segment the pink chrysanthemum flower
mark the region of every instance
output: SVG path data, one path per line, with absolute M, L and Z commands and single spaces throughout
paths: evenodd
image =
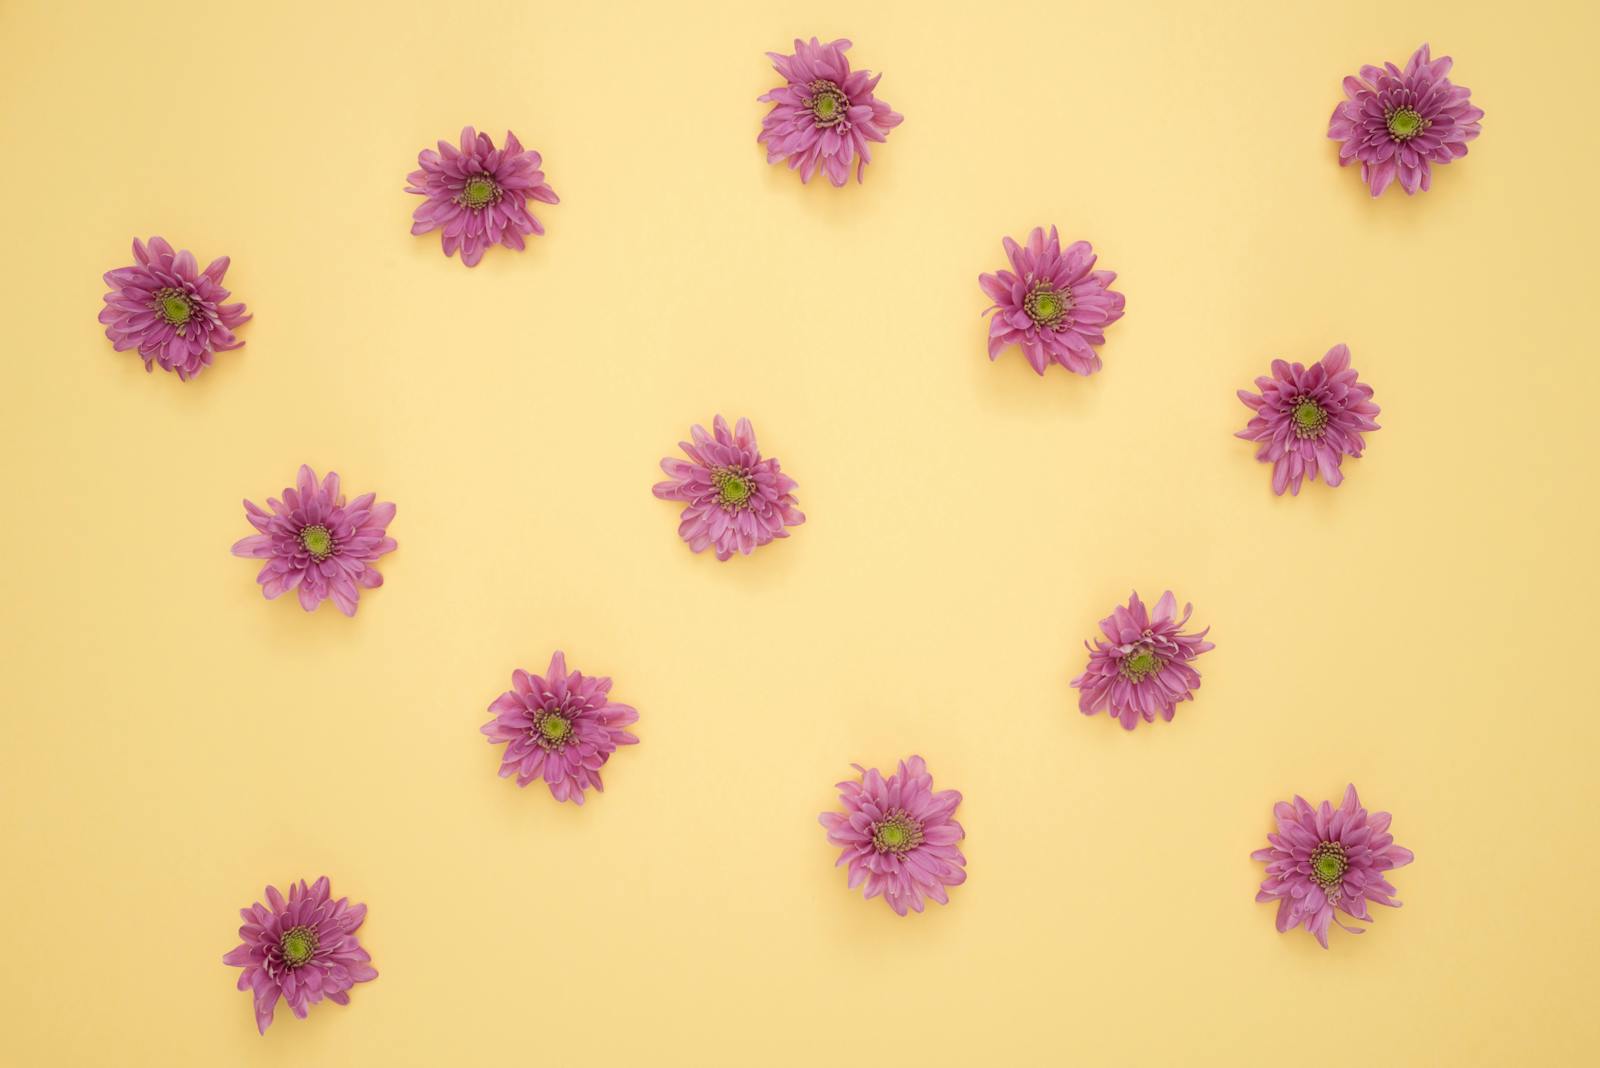
M 524 787 L 543 777 L 555 799 L 583 804 L 587 788 L 604 791 L 600 770 L 618 746 L 636 744 L 639 739 L 624 728 L 639 720 L 635 708 L 608 700 L 612 679 L 567 671 L 563 653 L 556 651 L 544 678 L 519 669 L 513 672 L 513 689 L 500 695 L 488 708 L 496 717 L 479 729 L 494 744 L 506 743 L 499 774 L 503 778 L 516 774 L 518 785 Z
M 1351 368 L 1348 346 L 1338 343 L 1321 360 L 1309 367 L 1274 359 L 1271 377 L 1261 376 L 1254 381 L 1260 394 L 1238 389 L 1237 397 L 1256 414 L 1235 437 L 1258 442 L 1257 460 L 1273 463 L 1273 493 L 1298 495 L 1303 478 L 1317 479 L 1319 473 L 1328 487 L 1337 487 L 1342 481 L 1341 463 L 1345 456 L 1360 458 L 1364 448 L 1363 432 L 1381 429 L 1373 419 L 1381 410 L 1372 400 L 1373 389 L 1359 381 L 1357 372 Z
M 283 499 L 268 498 L 269 513 L 248 500 L 243 501 L 248 521 L 261 533 L 240 540 L 232 546 L 233 555 L 267 560 L 256 578 L 268 600 L 290 590 L 297 590 L 301 607 L 310 612 L 329 597 L 346 616 L 355 615 L 360 589 L 381 587 L 383 579 L 373 563 L 398 545 L 385 531 L 397 511 L 393 503 L 377 503 L 373 493 L 364 494 L 348 504 L 340 489 L 339 475 L 331 471 L 320 484 L 310 466 L 301 465 L 296 487 L 283 490 Z
M 413 235 L 421 235 L 440 228 L 444 255 L 452 256 L 459 248 L 463 264 L 475 267 L 489 247 L 498 244 L 519 251 L 525 248 L 524 234 L 544 235 L 544 227 L 526 206 L 529 199 L 556 205 L 560 198 L 544 180 L 539 152 L 523 149 L 514 133 L 507 132 L 505 148 L 497 150 L 491 138 L 468 125 L 461 132 L 459 148 L 441 139 L 437 152 L 427 148 L 418 154 L 419 169 L 409 174 L 406 191 L 428 199 L 414 211 Z
M 1349 785 L 1337 811 L 1327 800 L 1315 809 L 1299 795 L 1290 803 L 1280 802 L 1273 806 L 1279 832 L 1267 835 L 1271 847 L 1252 852 L 1252 859 L 1267 862 L 1267 876 L 1255 898 L 1259 902 L 1278 901 L 1277 928 L 1280 933 L 1303 925 L 1326 949 L 1330 921 L 1352 933 L 1365 933 L 1363 928 L 1349 926 L 1336 918 L 1336 911 L 1369 924 L 1374 919 L 1367 911 L 1367 901 L 1390 907 L 1401 907 L 1383 873 L 1413 862 L 1413 852 L 1396 844 L 1387 832 L 1392 818 L 1388 812 L 1369 813 L 1360 806 L 1355 786 Z
M 903 122 L 903 117 L 873 95 L 880 77 L 863 70 L 852 71 L 844 55 L 852 43 L 842 39 L 823 45 L 814 36 L 808 43 L 796 38 L 794 54 L 766 53 L 787 83 L 757 98 L 774 105 L 763 120 L 758 142 L 766 145 L 768 163 L 786 160 L 790 169 L 798 169 L 805 183 L 820 169 L 837 188 L 847 184 L 851 162 L 855 161 L 857 182 L 863 181 L 865 167 L 871 160 L 868 141 L 884 142 L 888 131 Z
M 1448 56 L 1433 61 L 1427 44 L 1423 44 L 1411 57 L 1403 70 L 1388 62 L 1381 68 L 1369 65 L 1361 67 L 1360 77 L 1348 76 L 1342 82 L 1347 99 L 1337 105 L 1331 117 L 1327 137 L 1341 142 L 1340 165 L 1360 162 L 1362 179 L 1369 184 L 1372 197 L 1380 196 L 1397 177 L 1407 195 L 1430 188 L 1432 164 L 1446 164 L 1467 154 L 1467 142 L 1478 137 L 1483 111 L 1470 103 L 1470 90 L 1452 84 L 1446 76 L 1453 62 Z
M 223 963 L 243 969 L 236 986 L 252 992 L 258 1031 L 263 1034 L 271 1023 L 280 994 L 297 1017 L 306 1018 L 309 1006 L 325 998 L 340 1005 L 349 1004 L 349 990 L 358 982 L 372 981 L 378 974 L 355 935 L 366 914 L 366 905 L 351 905 L 348 898 L 330 899 L 330 882 L 325 875 L 309 887 L 304 880 L 291 884 L 287 898 L 271 885 L 266 888 L 267 906 L 258 902 L 240 912 L 245 924 L 238 931 L 243 942 L 224 956 Z
M 242 303 L 224 304 L 231 292 L 220 285 L 231 260 L 221 256 L 201 271 L 193 254 L 186 250 L 177 252 L 160 236 L 152 238 L 147 246 L 136 238 L 133 242 L 134 264 L 107 272 L 103 277 L 110 289 L 103 297 L 106 306 L 98 316 L 117 352 L 136 348 L 149 372 L 155 364 L 187 381 L 212 364 L 214 353 L 243 347 L 232 331 L 251 318 Z
M 877 770 L 853 765 L 861 774 L 861 780 L 837 783 L 844 812 L 825 812 L 818 816 L 830 843 L 842 847 L 836 866 L 848 866 L 848 888 L 863 886 L 867 900 L 881 895 L 896 914 L 923 911 L 925 897 L 947 905 L 946 887 L 961 885 L 966 879 L 965 858 L 956 845 L 965 837 L 962 825 L 951 817 L 963 798 L 955 789 L 935 792 L 923 758 L 916 756 L 899 762 L 897 771 L 886 778 Z
M 1117 273 L 1092 270 L 1097 259 L 1089 242 L 1079 241 L 1062 250 L 1056 226 L 1051 227 L 1047 237 L 1042 227 L 1032 229 L 1025 247 L 1006 236 L 1003 241 L 1012 269 L 979 275 L 980 287 L 995 302 L 985 313 L 992 313 L 988 350 L 991 361 L 1008 345 L 1019 344 L 1032 368 L 1042 377 L 1051 361 L 1081 376 L 1101 370 L 1102 362 L 1094 347 L 1104 344 L 1104 328 L 1122 317 L 1126 298 L 1109 288 Z
M 696 553 L 712 546 L 718 559 L 726 562 L 736 551 L 746 555 L 777 538 L 788 537 L 786 526 L 798 526 L 806 521 L 790 491 L 798 484 L 782 473 L 777 459 L 762 459 L 750 420 L 741 417 L 732 432 L 722 415 L 715 416 L 711 435 L 699 424 L 691 428 L 692 442 L 679 442 L 690 462 L 668 457 L 660 463 L 669 480 L 654 484 L 653 491 L 658 498 L 685 502 L 678 533 Z
M 1191 662 L 1215 646 L 1204 639 L 1210 628 L 1186 635 L 1182 630 L 1192 614 L 1192 605 L 1185 604 L 1182 618 L 1178 618 L 1175 596 L 1169 589 L 1157 603 L 1152 617 L 1135 591 L 1125 607 L 1119 605 L 1099 624 L 1105 638 L 1094 641 L 1087 668 L 1070 683 L 1080 689 L 1080 712 L 1092 716 L 1103 711 L 1119 720 L 1124 729 L 1134 730 L 1141 716 L 1146 723 L 1154 723 L 1158 712 L 1165 721 L 1173 720 L 1177 703 L 1193 699 L 1193 691 L 1200 687 L 1200 676 Z

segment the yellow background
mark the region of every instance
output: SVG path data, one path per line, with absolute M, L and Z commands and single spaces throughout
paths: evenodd
M 75 4 L 0 2 L 4 255 L 4 858 L 3 1062 L 16 1065 L 909 1064 L 1570 1064 L 1595 1045 L 1594 490 L 1594 15 L 1578 4 L 951 4 Z M 815 820 L 854 761 L 885 767 L 914 751 L 963 794 L 970 878 L 947 907 L 904 920 L 850 893 Z M 1274 800 L 1335 797 L 1350 780 L 1419 859 L 1394 877 L 1406 906 L 1326 952 L 1252 901 Z M 231 542 L 249 532 L 238 501 L 277 493 L 303 461 L 398 503 L 396 551 L 355 619 L 264 599 Z M 1430 40 L 1487 112 L 1483 136 L 1422 195 L 1372 200 L 1323 135 L 1344 75 Z M 1051 222 L 1092 241 L 1129 301 L 1092 380 L 985 358 L 978 273 L 1002 264 L 1001 237 Z M 580 809 L 496 778 L 497 754 L 476 731 L 515 666 L 542 669 L 555 646 L 641 711 L 641 745 L 612 759 L 605 792 Z M 297 1022 L 283 1006 L 264 1040 L 221 957 L 263 885 L 322 874 L 371 910 L 362 936 L 382 977 Z M 811 34 L 845 37 L 905 118 L 858 187 L 803 186 L 753 143 L 773 75 L 762 52 Z M 95 319 L 107 270 L 151 233 L 233 265 L 226 282 L 254 313 L 245 346 L 187 385 L 112 350 Z M 1277 499 L 1238 430 L 1249 415 L 1233 396 L 1276 356 L 1309 361 L 1342 340 L 1383 408 L 1382 426 L 1342 488 Z M 728 564 L 690 554 L 650 487 L 690 423 L 745 414 L 795 479 L 808 522 L 789 540 Z M 408 230 L 416 152 L 468 123 L 539 149 L 562 204 L 539 210 L 550 236 L 469 270 Z M 1135 585 L 1152 599 L 1170 585 L 1217 641 L 1196 703 L 1135 735 L 1075 710 L 1082 638 Z

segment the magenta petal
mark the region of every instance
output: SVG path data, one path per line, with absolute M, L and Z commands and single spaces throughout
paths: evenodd
M 459 252 L 462 263 L 471 268 L 496 244 L 517 251 L 525 248 L 524 234 L 543 235 L 543 226 L 527 212 L 529 199 L 554 204 L 560 201 L 538 169 L 542 161 L 538 152 L 525 150 L 514 134 L 508 132 L 504 149 L 496 148 L 491 137 L 468 126 L 461 131 L 458 145 L 440 140 L 437 152 L 427 148 L 418 153 L 419 170 L 411 173 L 406 191 L 426 198 L 413 214 L 412 234 L 419 235 L 440 229 L 441 248 L 447 257 Z
M 993 303 L 985 312 L 991 316 L 987 352 L 992 361 L 1006 345 L 1017 344 L 1031 367 L 1042 377 L 1052 362 L 1082 376 L 1093 374 L 1102 367 L 1096 348 L 1104 342 L 1104 328 L 1123 316 L 1124 297 L 1108 288 L 1117 275 L 1109 271 L 1091 271 L 1096 258 L 1089 243 L 1081 240 L 1062 250 L 1058 231 L 1053 225 L 1048 232 L 1035 226 L 1022 246 L 1008 236 L 1001 240 L 1012 270 L 979 275 L 980 288 Z
M 105 272 L 104 277 L 110 289 L 102 298 L 106 306 L 98 316 L 115 351 L 137 350 L 148 372 L 158 365 L 186 382 L 211 365 L 215 353 L 243 347 L 231 330 L 249 319 L 243 304 L 223 304 L 231 294 L 219 284 L 230 262 L 227 257 L 218 258 L 201 273 L 194 255 L 187 250 L 176 251 L 163 239 L 155 236 L 147 246 L 136 239 L 133 243 L 135 264 Z
M 1381 195 L 1396 179 L 1408 195 L 1429 189 L 1431 182 L 1430 162 L 1446 163 L 1466 155 L 1465 142 L 1477 138 L 1482 110 L 1466 105 L 1469 95 L 1467 89 L 1453 85 L 1445 76 L 1452 66 L 1449 56 L 1435 61 L 1427 59 L 1427 46 L 1421 47 L 1403 69 L 1391 64 L 1362 67 L 1360 77 L 1348 76 L 1342 82 L 1346 99 L 1336 104 L 1327 129 L 1327 137 L 1340 142 L 1339 159 L 1341 167 L 1357 162 L 1374 198 Z
M 1321 479 L 1328 487 L 1337 487 L 1344 479 L 1342 459 L 1362 456 L 1365 446 L 1364 434 L 1379 428 L 1373 418 L 1381 409 L 1371 401 L 1372 391 L 1350 367 L 1349 348 L 1341 343 L 1330 348 L 1321 361 L 1308 368 L 1272 360 L 1271 376 L 1256 379 L 1258 392 L 1238 391 L 1239 398 L 1252 409 L 1252 418 L 1236 436 L 1258 442 L 1257 460 L 1273 464 L 1272 486 L 1274 493 L 1298 493 L 1303 479 Z
M 281 500 L 269 497 L 267 510 L 245 501 L 246 519 L 259 532 L 234 543 L 233 554 L 267 560 L 257 579 L 267 600 L 294 589 L 303 609 L 312 611 L 328 598 L 347 616 L 355 613 L 360 589 L 377 587 L 382 580 L 374 565 L 377 559 L 396 548 L 395 540 L 386 536 L 386 526 L 396 512 L 392 504 L 376 502 L 370 493 L 347 503 L 336 472 L 320 479 L 308 465 L 301 465 L 294 487 L 284 489 Z
M 926 898 L 945 905 L 948 901 L 947 888 L 965 882 L 965 858 L 955 844 L 965 836 L 961 824 L 951 818 L 962 797 L 956 790 L 933 791 L 931 777 L 922 758 L 914 756 L 900 762 L 895 772 L 887 776 L 856 766 L 861 778 L 838 783 L 843 812 L 824 812 L 818 817 L 830 843 L 842 848 L 835 866 L 847 867 L 847 888 L 861 888 L 865 898 L 883 897 L 888 907 L 898 915 L 923 911 Z
M 607 701 L 612 680 L 568 670 L 563 653 L 555 652 L 543 679 L 518 668 L 512 675 L 512 690 L 501 694 L 488 707 L 495 717 L 479 729 L 494 744 L 504 745 L 499 773 L 502 778 L 516 773 L 521 787 L 543 778 L 555 800 L 583 805 L 586 789 L 604 790 L 599 771 L 619 745 L 637 744 L 638 738 L 623 728 L 638 720 L 636 709 Z
M 1252 852 L 1252 859 L 1266 863 L 1266 875 L 1255 897 L 1258 902 L 1278 901 L 1276 926 L 1279 933 L 1302 927 L 1327 949 L 1330 926 L 1335 923 L 1349 933 L 1363 933 L 1338 919 L 1336 911 L 1366 923 L 1372 921 L 1368 903 L 1397 906 L 1383 873 L 1412 860 L 1410 851 L 1394 845 L 1375 849 L 1375 834 L 1388 829 L 1389 813 L 1366 813 L 1351 784 L 1336 812 L 1329 801 L 1313 807 L 1297 796 L 1292 804 L 1280 801 L 1273 810 L 1279 833 L 1267 835 L 1269 847 Z
M 879 79 L 861 71 L 852 71 L 844 54 L 852 45 L 844 39 L 823 46 L 814 38 L 808 43 L 796 39 L 794 54 L 766 53 L 787 84 L 763 94 L 758 99 L 773 105 L 763 120 L 757 143 L 765 146 L 768 163 L 784 163 L 792 170 L 798 170 L 805 184 L 820 170 L 836 188 L 847 184 L 853 163 L 857 182 L 861 182 L 870 157 L 865 149 L 866 141 L 885 141 L 887 130 L 899 124 L 903 119 L 873 94 Z
M 347 1004 L 352 986 L 378 977 L 368 954 L 353 934 L 366 910 L 364 905 L 351 906 L 347 898 L 332 899 L 325 876 L 310 888 L 304 880 L 290 885 L 287 896 L 271 885 L 266 889 L 267 904 L 259 902 L 241 912 L 247 923 L 238 931 L 244 941 L 225 955 L 224 963 L 241 969 L 236 988 L 251 993 L 255 1023 L 262 1034 L 272 1022 L 277 1001 L 282 998 L 297 1017 L 305 1018 L 311 1006 L 325 998 L 337 1004 Z
M 663 458 L 660 467 L 670 478 L 653 485 L 652 492 L 657 498 L 683 502 L 678 533 L 695 553 L 711 548 L 719 560 L 728 560 L 735 554 L 748 555 L 759 547 L 788 536 L 787 528 L 804 524 L 805 517 L 791 491 L 797 487 L 795 481 L 783 473 L 777 460 L 763 457 L 757 446 L 755 431 L 748 419 L 740 419 L 733 428 L 718 414 L 709 433 L 699 424 L 690 429 L 693 443 L 679 443 L 689 460 Z
M 1070 682 L 1080 691 L 1079 710 L 1088 716 L 1105 712 L 1130 732 L 1141 722 L 1172 721 L 1178 703 L 1192 700 L 1201 680 L 1193 661 L 1214 646 L 1204 639 L 1207 631 L 1188 632 L 1183 629 L 1190 616 L 1190 605 L 1179 616 L 1175 595 L 1166 590 L 1151 613 L 1137 593 L 1132 593 L 1126 606 L 1116 606 L 1100 623 L 1102 634 L 1089 649 L 1089 660 L 1085 670 Z

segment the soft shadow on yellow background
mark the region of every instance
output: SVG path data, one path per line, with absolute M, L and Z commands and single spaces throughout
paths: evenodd
M 4 270 L 4 646 L 2 1061 L 19 1065 L 865 1064 L 873 1056 L 911 1064 L 1574 1064 L 1596 1047 L 1593 644 L 1594 144 L 1586 130 L 1596 18 L 1580 4 L 1020 4 L 111 4 L 0 2 L 0 113 L 9 240 Z M 815 820 L 854 761 L 883 766 L 916 751 L 964 800 L 970 878 L 946 907 L 904 920 L 850 893 Z M 1335 797 L 1350 780 L 1419 859 L 1394 877 L 1406 906 L 1326 952 L 1252 901 L 1274 800 Z M 395 552 L 354 620 L 260 599 L 252 564 L 227 552 L 248 530 L 239 501 L 277 493 L 303 461 L 398 503 Z M 1129 301 L 1095 378 L 1035 377 L 1015 350 L 989 364 L 977 275 L 1002 263 L 1001 236 L 1051 222 L 1094 243 Z M 1421 196 L 1371 199 L 1323 135 L 1344 75 L 1427 41 L 1487 112 L 1482 137 Z M 556 646 L 641 710 L 640 745 L 612 759 L 605 792 L 580 809 L 503 781 L 478 727 L 515 666 L 541 669 Z M 221 957 L 262 885 L 322 874 L 371 910 L 362 934 L 382 977 L 299 1022 L 283 1006 L 264 1040 Z M 804 187 L 755 146 L 771 50 L 800 35 L 853 38 L 852 62 L 884 73 L 879 94 L 905 115 L 858 188 Z M 150 234 L 233 264 L 226 282 L 254 313 L 245 346 L 187 385 L 112 350 L 96 320 L 106 271 Z M 1233 396 L 1277 356 L 1310 361 L 1341 340 L 1376 393 L 1383 425 L 1340 489 L 1277 499 L 1238 430 L 1249 414 Z M 469 271 L 408 231 L 415 153 L 468 123 L 539 149 L 562 204 L 540 210 L 550 235 Z M 716 412 L 747 417 L 794 478 L 809 521 L 789 540 L 723 566 L 678 542 L 675 508 L 650 496 L 658 459 Z M 1203 689 L 1173 723 L 1132 733 L 1079 715 L 1069 683 L 1098 618 L 1135 586 L 1152 598 L 1171 586 L 1213 630 Z

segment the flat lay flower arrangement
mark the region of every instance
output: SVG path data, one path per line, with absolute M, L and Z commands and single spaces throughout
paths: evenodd
M 1118 364 L 1118 326 L 1129 313 L 1116 237 L 1034 218 L 1011 233 L 993 232 L 994 262 L 972 264 L 972 307 L 948 312 L 955 331 L 963 314 L 983 317 L 971 333 L 973 358 L 1022 360 L 1041 378 L 1096 375 Z M 808 536 L 798 494 L 820 472 L 780 463 L 812 428 L 762 423 L 762 445 L 750 419 L 708 397 L 700 410 L 669 413 L 688 440 L 660 442 L 660 482 L 611 486 L 616 495 L 653 493 L 661 539 L 675 538 L 733 584 L 752 554 L 784 553 L 784 540 Z M 1220 377 L 1192 403 L 1240 418 L 1235 465 L 1217 476 L 1262 482 L 1262 503 L 1334 490 L 1353 475 L 1379 426 L 1377 397 L 1393 354 L 1377 343 L 1356 354 L 1332 338 L 1325 353 L 1273 352 L 1271 337 L 1256 342 L 1263 374 L 1247 387 Z M 606 664 L 569 666 L 563 651 L 505 650 L 505 676 L 469 681 L 487 702 L 478 729 L 493 748 L 498 774 L 532 790 L 514 793 L 528 804 L 604 804 L 605 777 L 625 792 L 630 766 L 652 759 L 648 737 L 633 732 L 658 718 L 615 699 Z M 914 755 L 908 738 L 894 766 L 869 767 L 863 754 L 839 751 L 838 763 L 855 771 L 837 785 L 837 803 L 815 816 L 842 872 L 837 900 L 817 902 L 820 909 L 865 907 L 845 894 L 878 899 L 900 918 L 959 902 L 958 888 L 984 871 L 964 855 L 963 794 L 945 782 L 940 754 Z M 385 581 L 378 567 L 397 549 L 397 504 L 381 499 L 393 471 L 318 471 L 285 454 L 278 495 L 241 470 L 244 519 L 231 553 L 260 563 L 254 579 L 267 601 L 292 593 L 300 609 L 365 616 L 388 606 L 361 601 Z M 1228 710 L 1208 707 L 1201 682 L 1213 644 L 1204 590 L 1175 590 L 1133 589 L 1124 604 L 1065 603 L 1059 610 L 1085 633 L 1084 650 L 1061 649 L 1056 675 L 1076 692 L 1081 730 L 1204 731 Z M 896 130 L 918 118 L 892 109 L 895 74 L 874 72 L 872 42 L 808 38 L 767 54 L 777 83 L 753 102 L 766 110 L 752 121 L 755 150 L 807 183 L 820 175 L 840 197 L 871 196 L 870 164 L 897 149 Z M 584 196 L 561 158 L 546 159 L 508 130 L 498 137 L 466 125 L 433 147 L 393 145 L 395 192 L 417 196 L 410 229 L 468 268 L 518 252 L 562 222 L 549 172 L 569 196 Z M 1449 76 L 1453 62 L 1423 45 L 1403 63 L 1361 66 L 1357 74 L 1306 72 L 1341 93 L 1326 127 L 1333 180 L 1352 180 L 1340 167 L 1356 167 L 1371 196 L 1424 194 L 1465 160 L 1485 114 Z M 1252 858 L 1264 866 L 1256 899 L 1276 906 L 1277 932 L 1306 931 L 1323 947 L 1374 922 L 1370 905 L 1400 906 L 1394 873 L 1415 859 L 1390 833 L 1391 815 L 1365 809 L 1352 784 L 1338 802 L 1261 798 L 1273 826 Z M 176 233 L 132 241 L 132 263 L 109 268 L 99 320 L 114 352 L 133 352 L 167 387 L 191 380 L 247 344 L 253 315 L 222 285 L 231 260 L 215 248 L 206 267 Z M 324 1002 L 346 1006 L 356 986 L 379 977 L 358 935 L 368 907 L 334 895 L 328 878 L 287 869 L 262 875 L 280 881 L 241 912 L 240 943 L 221 957 L 250 999 L 254 1023 L 265 1034 L 280 1000 L 299 1018 Z M 1160 317 L 1162 309 L 1134 294 L 1133 315 Z M 362 885 L 375 910 L 384 908 L 382 887 Z M 406 498 L 407 517 L 438 506 Z M 1384 785 L 1366 783 L 1380 804 Z M 1132 388 L 1124 377 L 1103 388 Z M 1122 590 L 1144 576 L 1122 576 Z

